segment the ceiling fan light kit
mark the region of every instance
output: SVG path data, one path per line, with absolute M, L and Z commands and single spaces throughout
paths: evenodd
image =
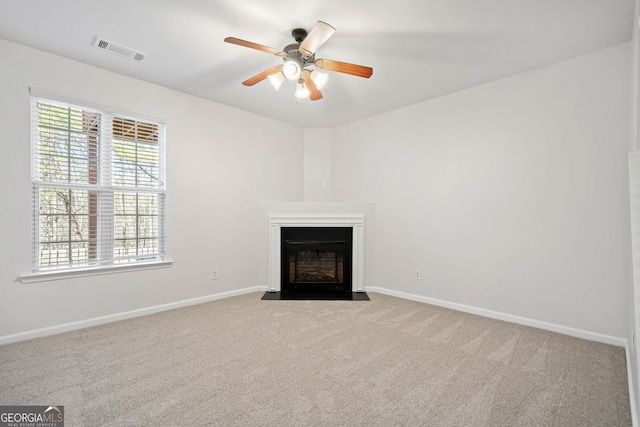
M 311 77 L 315 83 L 318 90 L 324 89 L 323 88 L 327 83 L 329 76 L 329 75 L 325 73 L 321 73 L 321 72 L 317 70 L 313 70 L 311 73 Z
M 278 72 L 276 73 L 268 76 L 269 79 L 271 83 L 276 90 L 278 90 L 282 84 L 286 79 L 283 73 L 282 72 Z
M 310 96 L 310 92 L 306 86 L 305 82 L 301 79 L 297 83 L 296 87 L 296 91 L 294 96 L 298 99 L 302 99 L 306 98 Z
M 286 59 L 282 71 L 282 73 L 287 80 L 295 81 L 299 80 L 302 69 L 303 68 L 299 61 L 294 59 Z
M 251 86 L 268 78 L 277 91 L 285 80 L 296 81 L 296 90 L 294 95 L 297 100 L 307 98 L 313 101 L 321 99 L 323 94 L 319 91 L 327 84 L 328 74 L 317 71 L 319 69 L 337 72 L 365 78 L 371 77 L 374 69 L 365 66 L 327 59 L 315 59 L 316 51 L 335 33 L 335 28 L 325 22 L 319 21 L 308 34 L 305 29 L 297 28 L 292 31 L 292 35 L 296 43 L 288 45 L 281 50 L 232 37 L 224 38 L 225 42 L 262 51 L 283 58 L 284 64 L 272 67 L 242 82 L 246 86 Z

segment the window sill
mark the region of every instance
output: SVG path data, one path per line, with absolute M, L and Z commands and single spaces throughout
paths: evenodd
M 73 270 L 55 271 L 56 270 L 24 274 L 19 277 L 21 283 L 32 283 L 68 279 L 90 276 L 145 270 L 164 268 L 168 268 L 173 264 L 173 260 L 165 260 L 156 262 L 132 264 L 113 266 L 105 266 Z

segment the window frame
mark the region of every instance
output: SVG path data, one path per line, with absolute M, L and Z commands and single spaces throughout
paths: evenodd
M 142 269 L 167 267 L 172 264 L 166 253 L 166 127 L 164 119 L 75 100 L 50 93 L 30 88 L 31 165 L 32 221 L 32 251 L 31 272 L 20 276 L 22 283 Z M 85 113 L 96 114 L 101 124 L 94 143 L 87 137 L 86 148 L 80 161 L 86 161 L 86 182 L 56 181 L 43 180 L 39 174 L 41 157 L 40 148 L 40 116 L 37 111 L 38 102 L 67 108 L 79 110 L 83 119 Z M 87 224 L 86 256 L 79 262 L 74 262 L 71 254 L 68 263 L 44 265 L 40 257 L 40 190 L 49 188 L 74 192 L 87 191 L 87 213 L 77 214 L 71 210 L 71 197 L 66 204 L 66 214 L 70 220 L 73 215 L 86 215 Z M 154 182 L 146 187 L 138 186 L 137 177 L 135 185 L 117 184 L 114 180 L 114 165 L 117 154 L 113 151 L 116 138 L 124 139 L 124 135 L 113 127 L 118 121 L 154 126 L 157 132 L 155 156 L 151 164 L 158 170 Z M 149 200 L 155 200 L 157 212 L 152 220 L 157 235 L 152 238 L 157 243 L 152 254 L 139 254 L 137 245 L 138 239 L 137 233 L 135 254 L 129 254 L 123 259 L 118 259 L 115 253 L 116 238 L 114 196 L 118 193 L 133 194 L 136 198 L 145 194 L 152 195 Z M 151 139 L 139 138 L 135 137 L 128 141 L 136 146 L 141 143 L 152 144 Z M 140 226 L 140 212 L 136 202 L 134 215 L 136 231 Z M 74 240 L 70 237 L 61 245 L 71 251 Z M 129 167 L 136 171 L 141 168 L 137 158 Z M 70 154 L 72 142 L 70 125 L 67 143 Z M 48 211 L 47 216 L 55 215 Z M 98 159 L 91 159 L 94 154 Z M 66 158 L 71 160 L 71 154 Z M 92 175 L 97 171 L 97 176 Z

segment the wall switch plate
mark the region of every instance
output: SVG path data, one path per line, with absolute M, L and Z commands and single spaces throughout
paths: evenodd
M 416 280 L 420 280 L 422 279 L 421 270 L 417 269 L 416 268 L 415 273 L 414 279 Z
M 309 179 L 309 180 L 306 181 L 307 188 L 312 188 L 313 186 L 313 181 Z
M 217 280 L 218 278 L 218 271 L 217 269 L 213 269 L 211 272 L 211 280 Z

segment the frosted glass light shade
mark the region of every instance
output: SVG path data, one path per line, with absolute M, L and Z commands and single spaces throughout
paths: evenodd
M 329 76 L 328 74 L 319 72 L 318 70 L 313 70 L 311 73 L 311 77 L 314 82 L 315 83 L 318 90 L 321 90 L 326 84 L 328 80 Z
M 285 80 L 285 77 L 282 72 L 279 72 L 268 76 L 271 83 L 276 90 L 280 89 L 279 88 Z
M 296 87 L 295 97 L 298 99 L 302 99 L 306 98 L 310 96 L 310 93 L 306 86 L 306 84 L 301 80 L 299 80 Z
M 300 64 L 296 61 L 292 60 L 287 60 L 283 66 L 282 73 L 286 79 L 291 80 L 299 80 L 301 72 L 301 68 Z

